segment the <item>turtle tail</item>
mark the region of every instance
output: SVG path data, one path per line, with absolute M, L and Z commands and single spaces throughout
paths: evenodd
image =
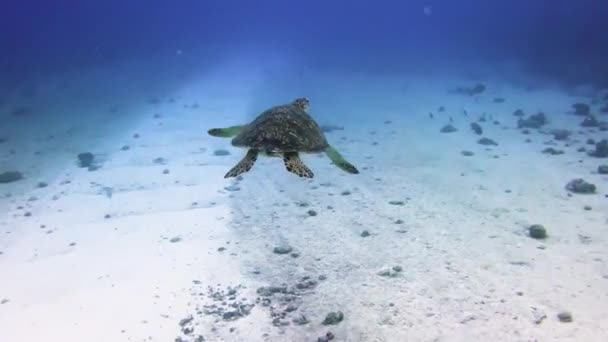
M 358 174 L 359 172 L 355 166 L 346 161 L 336 149 L 331 146 L 328 146 L 325 151 L 326 154 L 336 166 L 345 171 L 352 174 Z
M 215 137 L 222 137 L 226 138 L 235 136 L 241 131 L 244 126 L 240 125 L 236 126 L 232 126 L 224 128 L 213 128 L 208 130 L 208 134 Z

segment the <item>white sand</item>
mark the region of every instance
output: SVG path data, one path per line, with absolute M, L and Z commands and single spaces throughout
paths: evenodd
M 111 115 L 101 104 L 79 121 L 55 123 L 6 143 L 14 146 L 33 145 L 11 157 L 2 144 L 2 166 L 21 167 L 29 178 L 19 182 L 0 185 L 3 196 L 0 247 L 0 298 L 9 300 L 0 306 L 0 341 L 171 341 L 181 335 L 179 321 L 194 314 L 191 326 L 208 341 L 311 341 L 331 330 L 339 341 L 603 341 L 608 339 L 608 268 L 605 261 L 608 177 L 593 173 L 601 161 L 575 151 L 588 137 L 599 139 L 606 134 L 575 128 L 580 118 L 566 113 L 572 103 L 589 98 L 567 94 L 561 89 L 547 85 L 533 90 L 489 77 L 482 78 L 489 90 L 477 99 L 447 93 L 447 89 L 474 81 L 465 78 L 415 77 L 371 78 L 365 75 L 335 75 L 295 74 L 298 86 L 284 87 L 294 79 L 259 69 L 244 75 L 239 87 L 231 88 L 218 71 L 174 90 L 149 90 L 122 98 L 122 110 Z M 328 138 L 362 173 L 349 176 L 333 166 L 325 156 L 303 156 L 316 175 L 313 181 L 302 180 L 284 171 L 280 159 L 260 159 L 242 181 L 223 180 L 224 173 L 241 158 L 243 152 L 229 146 L 229 141 L 204 135 L 207 128 L 243 122 L 258 110 L 300 94 L 311 97 L 311 112 L 323 123 L 343 125 L 346 129 L 329 133 Z M 270 308 L 257 303 L 248 316 L 225 322 L 218 316 L 196 313 L 203 305 L 218 304 L 207 296 L 207 289 L 242 285 L 236 297 L 255 303 L 257 287 L 283 284 L 292 287 L 305 276 L 315 279 L 325 276 L 313 289 L 297 291 L 296 310 L 283 321 L 305 314 L 310 324 L 273 327 Z M 535 132 L 525 135 L 514 129 L 516 107 L 531 115 L 542 109 L 551 120 L 550 128 L 573 128 L 574 133 L 562 156 L 540 154 L 552 136 Z M 484 124 L 485 134 L 500 144 L 489 149 L 479 144 L 467 125 L 485 111 L 502 125 Z M 579 176 L 599 186 L 599 194 L 567 196 L 564 185 Z M 103 167 L 93 172 L 75 166 L 75 155 L 85 149 L 96 153 Z M 550 238 L 542 242 L 527 237 L 526 226 L 537 222 L 547 227 Z M 339 310 L 346 316 L 340 325 L 325 327 L 321 323 L 328 312 Z M 283 244 L 291 245 L 299 257 L 273 254 L 273 247 Z M 400 265 L 404 270 L 395 278 L 376 275 L 380 269 Z M 448 134 L 438 133 L 451 115 L 459 132 Z M 564 309 L 571 312 L 575 321 L 561 324 L 555 315 Z M 213 156 L 214 149 L 229 149 L 231 156 Z M 159 105 L 145 102 L 159 92 Z M 504 104 L 491 103 L 494 96 L 507 98 Z M 38 180 L 48 182 L 48 188 L 34 188 Z M 56 136 L 51 144 L 43 142 L 49 132 Z M 475 152 L 471 158 L 460 155 L 462 149 Z M 273 298 L 273 308 L 282 308 L 279 299 Z M 36 158 L 32 152 L 39 148 L 45 152 Z M 446 106 L 446 113 L 436 112 L 439 105 Z M 165 157 L 166 166 L 152 162 Z M 405 202 L 402 206 L 388 204 L 392 200 Z M 533 321 L 545 314 L 546 318 L 538 325 Z M 372 236 L 359 236 L 366 229 Z

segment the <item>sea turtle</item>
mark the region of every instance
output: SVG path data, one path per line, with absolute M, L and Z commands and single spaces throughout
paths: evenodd
M 232 169 L 227 172 L 224 178 L 235 177 L 250 170 L 260 154 L 273 157 L 283 157 L 284 164 L 287 170 L 301 177 L 313 178 L 314 174 L 299 157 L 299 153 L 317 153 L 324 152 L 336 166 L 351 174 L 359 174 L 357 168 L 345 160 L 336 149 L 329 145 L 320 127 L 306 111 L 309 105 L 309 100 L 305 98 L 298 98 L 291 103 L 275 106 L 264 111 L 249 124 L 222 128 L 215 128 L 208 130 L 208 134 L 217 137 L 232 137 L 232 146 L 247 148 L 247 154 Z

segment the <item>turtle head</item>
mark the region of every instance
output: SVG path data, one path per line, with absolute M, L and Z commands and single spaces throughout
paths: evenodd
M 305 111 L 309 108 L 309 100 L 306 98 L 299 98 L 295 100 L 294 100 L 292 104 L 296 107 Z

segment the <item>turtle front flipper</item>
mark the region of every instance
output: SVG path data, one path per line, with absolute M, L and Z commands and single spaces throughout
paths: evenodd
M 241 174 L 249 171 L 253 166 L 257 159 L 258 154 L 258 150 L 254 149 L 249 149 L 246 155 L 242 158 L 240 162 L 235 165 L 230 171 L 228 171 L 224 177 L 225 178 L 235 177 Z
M 236 125 L 238 126 L 232 126 L 224 128 L 213 128 L 208 130 L 208 134 L 215 137 L 233 137 L 237 135 L 242 129 L 245 126 L 241 125 Z
M 313 178 L 314 174 L 303 162 L 300 158 L 298 152 L 288 152 L 283 155 L 284 163 L 287 171 L 294 173 L 300 177 L 309 178 Z
M 325 151 L 326 154 L 336 166 L 349 173 L 354 174 L 358 174 L 359 172 L 356 167 L 351 164 L 343 158 L 339 152 L 334 148 L 332 146 L 328 146 Z

